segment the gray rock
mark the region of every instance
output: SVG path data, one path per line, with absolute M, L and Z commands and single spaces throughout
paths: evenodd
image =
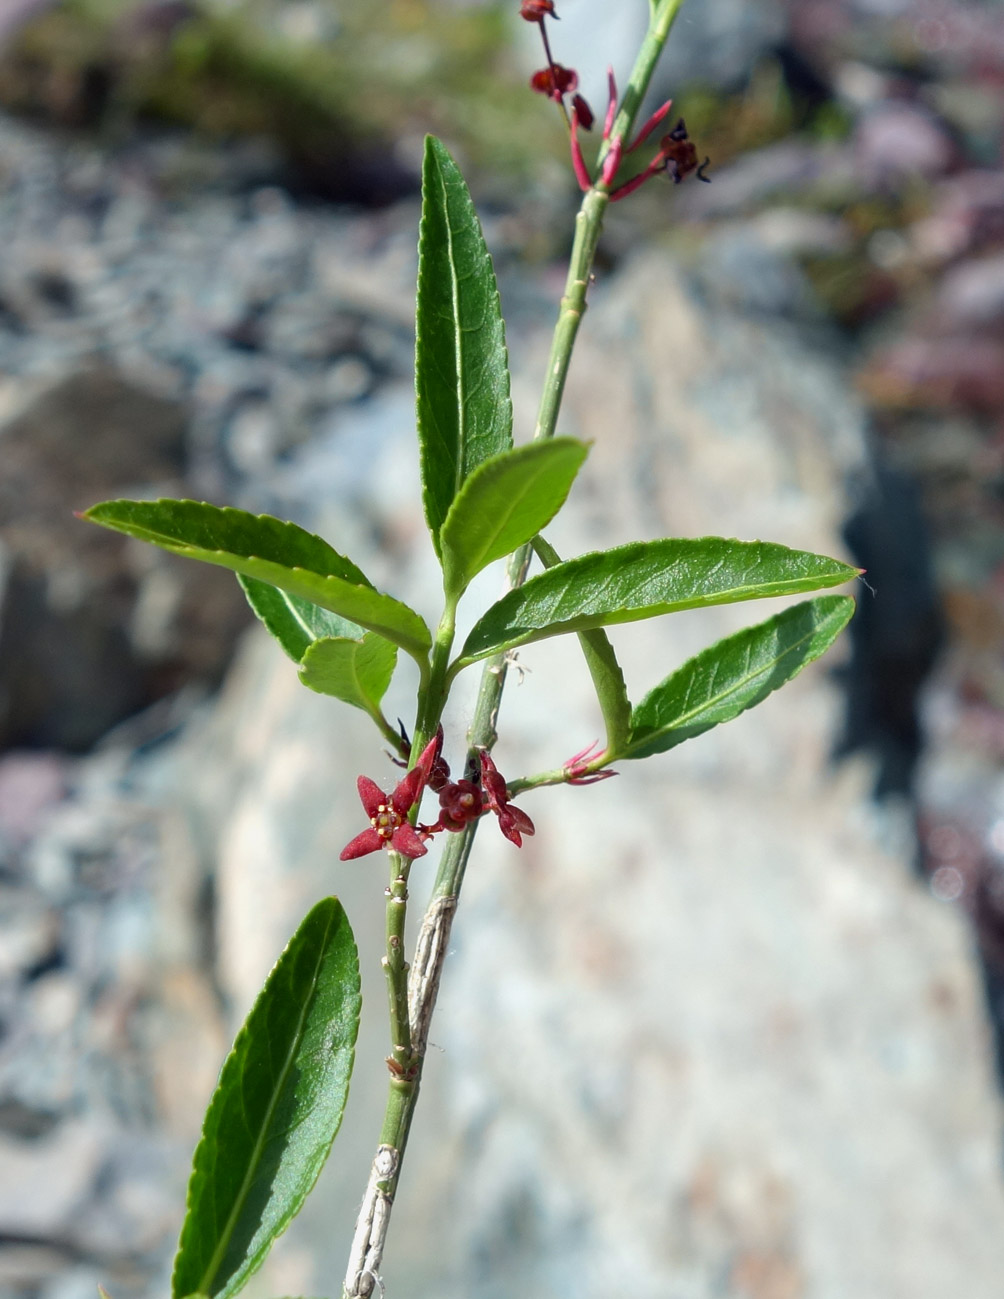
M 0 612 L 0 746 L 39 745 L 80 751 L 97 741 L 113 724 L 188 678 L 212 680 L 227 660 L 236 630 L 247 620 L 238 592 L 216 572 L 179 585 L 177 561 L 148 554 L 120 538 L 79 522 L 74 513 L 104 498 L 137 494 L 185 494 L 185 409 L 101 366 L 81 370 L 46 388 L 0 430 L 5 471 L 0 493 L 0 535 L 9 563 Z
M 103 1144 L 101 1131 L 90 1121 L 67 1122 L 46 1137 L 31 1141 L 17 1141 L 0 1136 L 0 1232 L 14 1236 L 65 1238 L 75 1217 L 92 1193 L 103 1160 Z
M 886 101 L 866 112 L 858 124 L 855 135 L 855 146 L 864 179 L 872 185 L 882 185 L 914 177 L 933 178 L 943 175 L 955 160 L 956 150 L 946 127 L 920 105 L 891 101 Z
M 933 313 L 938 329 L 948 333 L 956 332 L 967 333 L 991 329 L 997 332 L 1004 330 L 1004 253 L 992 256 L 967 260 L 947 271 L 938 288 L 937 297 Z
M 525 799 L 539 831 L 520 853 L 484 826 L 468 876 L 386 1263 L 388 1293 L 490 1299 L 506 1296 L 789 1296 L 997 1296 L 1004 1257 L 1004 1200 L 998 1170 L 999 1115 L 980 994 L 962 915 L 932 898 L 912 874 L 910 834 L 870 808 L 868 767 L 828 765 L 840 707 L 824 663 L 753 714 L 592 790 L 564 789 Z M 567 513 L 548 531 L 561 554 L 640 536 L 717 531 L 836 552 L 847 476 L 864 464 L 862 421 L 839 366 L 813 350 L 799 325 L 741 318 L 729 304 L 695 296 L 661 256 L 646 255 L 613 282 L 597 284 L 561 427 L 596 441 Z M 375 858 L 338 865 L 337 850 L 360 826 L 353 780 L 360 770 L 388 783 L 395 777 L 362 716 L 305 695 L 277 648 L 253 637 L 214 712 L 162 767 L 162 794 L 180 802 L 216 853 L 218 974 L 238 1016 L 311 899 L 335 890 L 347 905 L 362 947 L 365 1007 L 355 1087 L 332 1173 L 272 1254 L 253 1294 L 336 1288 L 380 1112 L 385 1030 L 379 958 L 383 872 Z M 497 761 L 507 774 L 553 766 L 600 731 L 587 677 L 570 646 L 550 641 L 520 654 L 527 678 L 507 694 Z M 413 450 L 402 428 L 375 462 L 374 482 L 393 463 L 395 488 L 372 497 L 375 531 L 409 540 L 411 560 L 390 566 L 391 589 L 432 612 L 436 582 L 415 508 Z M 619 630 L 616 640 L 635 697 L 710 639 L 759 616 L 756 610 L 717 610 Z M 520 420 L 531 410 L 547 332 L 512 338 Z M 464 706 L 446 734 L 451 756 L 461 744 Z M 382 562 L 354 535 L 352 552 L 368 566 Z M 423 860 L 412 875 L 417 900 L 432 872 Z M 494 575 L 472 598 L 492 599 Z

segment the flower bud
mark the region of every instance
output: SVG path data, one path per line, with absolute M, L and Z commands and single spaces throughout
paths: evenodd
M 527 21 L 541 23 L 544 17 L 548 16 L 557 19 L 557 15 L 554 10 L 554 0 L 522 0 L 519 15 Z
M 559 64 L 554 64 L 533 74 L 530 84 L 533 90 L 553 98 L 561 98 L 564 94 L 576 90 L 578 83 L 578 74 L 572 69 L 566 68 Z

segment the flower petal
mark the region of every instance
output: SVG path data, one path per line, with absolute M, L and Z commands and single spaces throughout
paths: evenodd
M 482 775 L 482 783 L 488 797 L 489 803 L 493 810 L 497 811 L 508 802 L 508 794 L 505 780 L 498 771 L 491 756 L 486 750 L 482 750 L 480 756 Z
M 376 817 L 379 807 L 387 803 L 387 797 L 371 778 L 360 775 L 357 780 L 357 788 L 361 802 L 368 817 Z
M 531 819 L 522 809 L 510 804 L 505 809 L 508 814 L 512 817 L 516 828 L 524 834 L 531 836 L 535 834 L 535 826 Z
M 400 816 L 406 816 L 414 804 L 418 801 L 425 783 L 425 773 L 421 765 L 415 765 L 397 785 L 390 798 L 391 805 L 396 813 Z
M 436 733 L 425 747 L 417 760 L 416 767 L 423 771 L 423 784 L 428 782 L 434 767 L 441 754 L 444 738 L 444 732 L 441 723 Z
M 426 854 L 428 850 L 414 827 L 406 823 L 396 829 L 390 841 L 392 847 L 400 853 L 410 858 L 415 858 Z
M 340 860 L 344 861 L 357 858 L 379 850 L 383 845 L 383 841 L 375 828 L 370 827 L 365 830 L 355 837 L 340 853 Z
M 500 829 L 504 836 L 518 847 L 522 847 L 522 838 L 509 809 L 505 807 L 498 812 L 498 818 Z

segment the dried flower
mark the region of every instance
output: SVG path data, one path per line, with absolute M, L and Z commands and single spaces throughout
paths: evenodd
M 643 171 L 613 191 L 610 196 L 611 201 L 619 201 L 635 191 L 656 174 L 666 173 L 678 184 L 690 173 L 696 171 L 698 179 L 706 182 L 710 179 L 703 174 L 710 160 L 706 158 L 699 166 L 697 151 L 689 137 L 684 120 L 680 118 L 674 128 L 661 139 L 659 151 Z M 631 148 L 637 147 L 668 108 L 668 103 L 648 121 Z
M 554 9 L 554 0 L 522 0 L 520 8 L 520 16 L 530 22 L 542 23 L 545 16 L 551 17 L 557 20 L 558 16 Z
M 684 120 L 680 118 L 675 126 L 660 142 L 660 156 L 667 171 L 678 185 L 687 174 L 698 169 L 698 157 L 696 147 L 689 138 Z
M 566 93 L 574 92 L 578 85 L 578 73 L 557 63 L 553 63 L 533 74 L 530 83 L 532 90 L 559 101 Z

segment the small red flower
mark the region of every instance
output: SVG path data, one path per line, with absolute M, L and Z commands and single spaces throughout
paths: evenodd
M 510 803 L 505 780 L 498 771 L 489 753 L 483 750 L 481 754 L 482 782 L 490 809 L 496 814 L 503 835 L 518 847 L 522 847 L 522 834 L 533 835 L 535 831 L 534 823 L 525 812 Z
M 424 749 L 416 764 L 398 783 L 389 797 L 369 777 L 361 776 L 356 780 L 359 796 L 371 824 L 345 846 L 340 855 L 341 861 L 354 859 L 384 848 L 398 852 L 412 859 L 426 854 L 427 850 L 420 834 L 408 821 L 408 814 L 421 797 L 442 742 L 441 735 L 437 735 Z
M 590 745 L 571 757 L 564 763 L 564 771 L 568 773 L 567 783 L 573 785 L 587 785 L 600 782 L 619 774 L 611 769 L 590 770 L 591 764 L 602 756 L 603 751 L 597 740 Z
M 554 9 L 554 0 L 522 0 L 520 11 L 520 16 L 530 22 L 542 23 L 544 17 L 549 16 L 557 20 L 558 16 Z
M 467 823 L 480 817 L 485 809 L 481 790 L 473 782 L 463 779 L 446 785 L 440 793 L 440 801 L 441 811 L 439 827 L 452 832 L 460 831 Z
M 578 85 L 578 74 L 572 69 L 566 68 L 562 65 L 555 63 L 534 73 L 530 82 L 531 88 L 538 93 L 544 94 L 551 98 L 560 100 L 565 94 L 576 90 Z

